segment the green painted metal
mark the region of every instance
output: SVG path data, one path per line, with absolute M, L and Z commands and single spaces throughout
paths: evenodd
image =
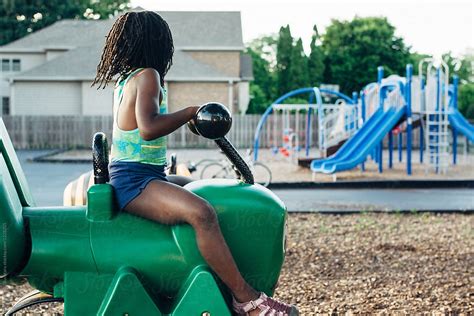
M 198 266 L 193 271 L 187 280 L 183 285 L 175 300 L 175 304 L 171 308 L 172 312 L 171 315 L 176 316 L 194 315 L 198 310 L 201 314 L 206 313 L 210 313 L 208 315 L 231 316 L 231 313 L 213 275 L 209 270 L 203 266 Z
M 3 119 L 0 118 L 0 150 L 7 164 L 9 170 L 19 198 L 23 206 L 31 206 L 35 205 L 35 203 L 19 161 L 14 149 L 6 128 L 4 124 Z
M 64 273 L 63 293 L 64 301 L 64 314 L 67 316 L 97 315 L 101 305 L 113 280 L 114 276 L 113 274 L 99 274 L 92 272 L 82 272 L 68 271 Z M 120 316 L 124 314 L 116 314 Z
M 3 158 L 16 153 L 2 149 L 0 160 L 0 220 L 7 231 L 0 246 L 0 250 L 6 251 L 8 261 L 2 265 L 8 275 L 26 277 L 33 287 L 57 297 L 64 297 L 65 316 L 86 315 L 169 315 L 177 316 L 210 314 L 229 316 L 229 292 L 206 264 L 199 252 L 194 231 L 191 226 L 185 224 L 168 226 L 116 210 L 112 186 L 107 184 L 93 185 L 88 192 L 88 205 L 75 207 L 37 207 L 29 205 L 26 182 L 19 185 L 18 176 L 23 172 L 11 163 L 15 158 L 8 157 L 10 164 Z M 284 257 L 284 235 L 286 216 L 285 206 L 271 191 L 259 185 L 249 185 L 233 180 L 200 180 L 188 184 L 185 188 L 207 200 L 216 211 L 222 232 L 241 272 L 250 284 L 257 289 L 272 295 L 280 273 Z M 11 141 L 1 135 L 3 143 Z M 23 194 L 24 201 L 19 197 Z
M 138 278 L 137 273 L 131 268 L 126 267 L 119 269 L 114 277 L 97 314 L 101 316 L 130 315 L 162 315 L 162 314 L 146 291 Z
M 28 277 L 32 286 L 49 293 L 62 293 L 54 285 L 64 281 L 66 315 L 79 315 L 79 306 L 92 304 L 91 296 L 102 298 L 95 301 L 94 312 L 98 311 L 115 274 L 125 265 L 140 272 L 140 281 L 153 300 L 159 305 L 163 313 L 177 315 L 187 315 L 173 310 L 178 308 L 190 311 L 193 301 L 205 303 L 199 293 L 208 288 L 209 295 L 217 296 L 219 285 L 211 281 L 211 274 L 203 272 L 195 283 L 189 281 L 197 267 L 207 267 L 198 250 L 193 229 L 186 224 L 170 226 L 160 224 L 121 211 L 112 216 L 111 210 L 100 212 L 99 205 L 111 206 L 113 195 L 108 184 L 93 185 L 89 192 L 90 207 L 66 207 L 50 208 L 28 207 L 23 210 L 24 217 L 29 221 L 32 240 L 32 250 L 30 259 L 22 274 Z M 249 185 L 233 180 L 203 180 L 188 184 L 186 188 L 207 200 L 215 208 L 222 231 L 240 270 L 251 285 L 271 295 L 278 278 L 284 258 L 284 230 L 286 211 L 282 202 L 270 191 L 259 185 Z M 81 296 L 75 289 L 83 287 L 78 280 L 87 280 L 86 284 L 93 284 L 94 292 Z M 80 271 L 84 274 L 75 278 L 72 271 Z M 183 291 L 187 293 L 184 300 L 180 301 Z M 163 296 L 175 298 L 170 300 L 162 300 Z M 222 300 L 226 293 L 219 292 Z M 102 281 L 104 276 L 108 276 L 107 282 Z M 182 287 L 189 282 L 189 289 Z
M 113 194 L 114 194 L 112 186 L 105 184 L 100 185 L 95 185 L 89 188 L 87 195 L 87 200 L 90 201 L 87 206 L 87 211 L 86 215 L 89 221 L 106 221 L 112 219 L 116 212 L 116 207 L 114 201 Z
M 0 265 L 1 269 L 0 273 L 1 277 L 9 277 L 15 274 L 22 265 L 29 252 L 22 214 L 22 207 L 21 202 L 18 196 L 6 162 L 3 155 L 0 158 L 0 222 L 2 241 L 0 244 L 0 254 L 2 254 L 2 259 Z

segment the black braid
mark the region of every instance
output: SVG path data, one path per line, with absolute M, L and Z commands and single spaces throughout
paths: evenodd
M 98 88 L 105 87 L 116 75 L 125 76 L 134 69 L 139 68 L 154 68 L 159 74 L 162 87 L 164 84 L 164 78 L 171 66 L 174 49 L 173 41 L 171 32 L 167 23 L 159 14 L 151 11 L 143 11 L 139 12 L 129 12 L 124 14 L 118 18 L 107 35 L 106 42 L 102 53 L 101 60 L 97 68 L 97 73 L 92 85 L 98 84 Z

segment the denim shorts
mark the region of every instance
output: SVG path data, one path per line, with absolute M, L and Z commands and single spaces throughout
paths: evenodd
M 139 195 L 151 180 L 169 181 L 168 180 L 165 173 L 165 165 L 157 165 L 135 162 L 127 162 L 113 161 L 108 165 L 110 180 L 109 182 L 114 188 L 116 200 L 121 211 L 126 207 L 126 205 Z

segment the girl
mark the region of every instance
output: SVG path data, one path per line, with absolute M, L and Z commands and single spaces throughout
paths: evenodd
M 114 187 L 120 209 L 139 216 L 165 224 L 173 224 L 183 222 L 190 224 L 196 232 L 197 243 L 202 256 L 217 275 L 228 287 L 233 295 L 233 309 L 239 315 L 299 315 L 296 307 L 285 304 L 256 291 L 245 281 L 239 272 L 221 232 L 214 209 L 205 200 L 175 184 L 169 182 L 164 172 L 166 157 L 166 136 L 193 118 L 199 106 L 191 106 L 171 114 L 166 114 L 166 105 L 162 102 L 166 93 L 163 88 L 165 76 L 171 65 L 174 48 L 171 32 L 166 22 L 156 12 L 144 11 L 126 13 L 118 18 L 109 32 L 93 84 L 105 87 L 116 75 L 120 76 L 115 87 L 113 132 L 111 162 L 109 166 L 110 182 Z

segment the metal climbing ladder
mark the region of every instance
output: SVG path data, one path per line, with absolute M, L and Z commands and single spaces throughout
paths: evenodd
M 433 170 L 437 173 L 446 173 L 449 166 L 449 142 L 448 97 L 449 73 L 448 66 L 443 62 L 437 67 L 434 65 L 433 60 L 429 59 L 427 68 L 426 83 L 421 99 L 423 113 L 425 116 L 425 122 L 424 126 L 426 141 L 426 146 L 428 157 L 428 162 L 426 171 Z M 422 74 L 423 66 L 421 62 L 419 68 L 419 73 Z

